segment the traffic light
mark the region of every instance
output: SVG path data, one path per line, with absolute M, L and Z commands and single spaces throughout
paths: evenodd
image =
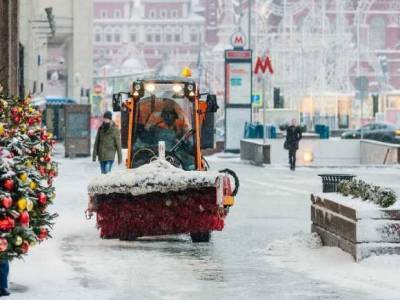
M 280 108 L 280 88 L 274 88 L 273 91 L 273 98 L 274 108 Z
M 375 118 L 376 113 L 379 112 L 379 94 L 372 94 L 373 106 L 373 115 Z
M 284 108 L 284 97 L 280 92 L 280 88 L 274 88 L 273 93 L 273 98 L 274 108 Z

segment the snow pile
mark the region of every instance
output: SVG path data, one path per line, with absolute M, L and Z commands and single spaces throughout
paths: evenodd
M 215 187 L 217 181 L 222 179 L 225 175 L 217 172 L 191 171 L 185 171 L 173 166 L 165 160 L 156 160 L 150 163 L 134 169 L 130 169 L 118 170 L 108 174 L 95 177 L 89 182 L 88 189 L 89 195 L 119 193 L 129 193 L 134 196 L 156 192 L 165 193 L 175 191 L 180 191 L 192 188 L 197 189 L 205 187 Z
M 318 249 L 322 247 L 322 242 L 320 236 L 316 233 L 310 233 L 308 234 L 301 232 L 295 234 L 289 238 L 284 240 L 278 240 L 273 242 L 267 246 L 267 254 L 270 256 L 278 256 L 287 255 L 300 249 L 306 250 L 307 249 Z
M 267 249 L 265 257 L 266 262 L 275 267 L 286 269 L 296 272 L 313 279 L 323 281 L 340 287 L 367 291 L 369 296 L 370 295 L 378 299 L 400 299 L 400 290 L 399 286 L 400 278 L 400 274 L 398 270 L 400 266 L 400 255 L 394 255 L 373 256 L 356 263 L 351 255 L 336 247 L 323 247 L 320 238 L 314 233 L 312 234 L 298 233 L 286 239 L 275 241 L 267 245 Z

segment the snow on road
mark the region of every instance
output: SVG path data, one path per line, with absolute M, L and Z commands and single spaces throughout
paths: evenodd
M 286 239 L 274 241 L 267 246 L 267 254 L 265 257 L 266 262 L 276 267 L 286 269 L 303 274 L 308 277 L 332 283 L 342 288 L 355 288 L 361 291 L 366 291 L 372 298 L 379 299 L 400 299 L 400 275 L 398 271 L 400 266 L 400 256 L 396 255 L 374 256 L 355 264 L 353 257 L 338 248 L 332 247 L 322 247 L 317 238 L 313 234 L 297 233 Z
M 92 177 L 98 174 L 98 166 L 87 159 L 66 160 L 61 158 L 60 175 L 56 182 L 57 199 L 53 209 L 59 213 L 53 239 L 37 246 L 25 260 L 12 262 L 10 278 L 13 299 L 231 299 L 396 299 L 400 298 L 395 282 L 399 282 L 399 275 L 393 271 L 400 267 L 400 259 L 396 257 L 381 257 L 371 258 L 357 264 L 350 256 L 334 248 L 319 247 L 310 240 L 310 207 L 309 192 L 320 192 L 321 185 L 318 173 L 330 171 L 325 169 L 300 168 L 294 173 L 282 166 L 261 168 L 242 163 L 235 157 L 227 155 L 223 158 L 210 158 L 212 168 L 216 170 L 228 167 L 238 172 L 241 182 L 241 188 L 236 203 L 228 217 L 225 231 L 214 233 L 210 244 L 192 244 L 187 236 L 149 238 L 133 242 L 99 239 L 94 220 L 86 221 L 83 213 L 87 203 L 87 184 Z M 332 171 L 353 173 L 368 181 L 374 180 L 377 184 L 398 185 L 398 169 L 380 169 L 356 168 L 356 169 Z

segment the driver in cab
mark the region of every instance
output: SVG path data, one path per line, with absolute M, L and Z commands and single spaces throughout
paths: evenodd
M 145 126 L 146 131 L 152 128 L 158 128 L 172 130 L 175 132 L 177 137 L 182 137 L 189 129 L 189 124 L 185 115 L 181 112 L 178 113 L 173 104 L 167 103 L 161 111 L 157 111 L 152 113 L 149 118 Z

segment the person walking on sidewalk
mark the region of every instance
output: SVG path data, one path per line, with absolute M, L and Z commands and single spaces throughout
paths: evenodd
M 293 119 L 291 124 L 287 129 L 286 139 L 285 144 L 285 149 L 287 149 L 289 153 L 289 160 L 290 168 L 293 172 L 294 171 L 296 166 L 296 153 L 299 147 L 299 141 L 301 140 L 302 136 L 301 130 L 299 126 L 297 124 L 297 120 Z
M 121 141 L 121 136 L 120 131 L 112 120 L 112 113 L 108 111 L 104 113 L 103 122 L 99 129 L 97 133 L 93 150 L 93 161 L 96 161 L 97 157 L 100 163 L 101 173 L 106 174 L 110 172 L 114 162 L 116 152 L 118 156 L 118 164 L 121 164 L 122 160 Z
M 9 264 L 8 260 L 4 260 L 0 261 L 0 297 L 7 296 L 11 295 L 10 294 L 10 292 L 8 290 L 8 280 L 9 268 Z

